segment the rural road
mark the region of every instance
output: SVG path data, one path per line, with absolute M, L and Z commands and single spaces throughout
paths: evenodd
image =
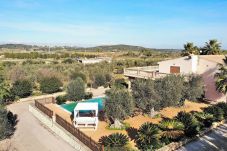
M 177 150 L 180 151 L 226 151 L 227 149 L 227 124 L 225 124 L 219 127 L 215 130 L 210 133 L 209 133 L 198 140 L 194 141 L 179 149 Z
M 12 111 L 13 113 L 18 115 L 18 120 L 19 120 L 16 126 L 16 130 L 14 135 L 13 136 L 10 140 L 11 148 L 14 148 L 10 150 L 23 151 L 75 151 L 74 149 L 63 140 L 59 137 L 43 126 L 39 121 L 39 120 L 34 117 L 28 110 L 28 106 L 30 102 L 18 102 L 20 103 L 15 103 L 8 106 L 8 110 Z

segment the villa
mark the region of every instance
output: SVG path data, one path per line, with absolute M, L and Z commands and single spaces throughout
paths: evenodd
M 129 68 L 124 69 L 124 75 L 130 79 L 140 78 L 147 79 L 151 79 L 160 78 L 165 76 L 169 74 L 180 74 L 184 75 L 195 74 L 201 75 L 204 81 L 205 85 L 205 95 L 206 99 L 211 100 L 217 102 L 222 101 L 226 101 L 226 96 L 216 91 L 215 81 L 214 76 L 217 71 L 218 73 L 218 64 L 224 64 L 223 58 L 224 60 L 225 56 L 223 55 L 193 55 L 189 56 L 158 62 L 158 66 L 137 67 Z

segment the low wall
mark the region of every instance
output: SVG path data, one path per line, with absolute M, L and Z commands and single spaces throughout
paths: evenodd
M 37 109 L 34 105 L 35 104 L 30 104 L 29 107 L 29 111 L 37 118 L 46 126 L 68 143 L 74 148 L 79 151 L 91 151 L 91 150 L 76 138 L 55 122 L 54 117 L 53 119 L 50 118 L 46 115 Z

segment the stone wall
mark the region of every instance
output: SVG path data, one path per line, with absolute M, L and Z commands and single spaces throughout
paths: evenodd
M 91 150 L 76 138 L 55 122 L 55 118 L 53 117 L 52 119 L 50 118 L 46 115 L 40 111 L 32 104 L 30 104 L 29 107 L 29 111 L 37 118 L 47 127 L 51 130 L 56 134 L 59 136 L 68 143 L 76 150 L 81 151 L 91 151 Z

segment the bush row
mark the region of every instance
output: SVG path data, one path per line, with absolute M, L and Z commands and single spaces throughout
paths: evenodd
M 30 80 L 26 79 L 20 79 L 22 80 L 17 80 L 13 83 L 11 88 L 10 91 L 13 96 L 13 97 L 17 97 L 22 98 L 30 96 L 33 92 L 33 89 L 34 85 Z M 60 91 L 63 84 L 62 83 L 58 78 L 54 77 L 46 77 L 40 81 L 40 89 L 42 93 L 46 93 L 49 94 L 53 93 L 58 92 Z
M 172 119 L 164 119 L 158 124 L 148 123 L 144 123 L 138 130 L 130 127 L 127 131 L 129 136 L 122 134 L 118 133 L 114 133 L 108 136 L 104 136 L 98 141 L 109 149 L 116 149 L 121 147 L 125 150 L 128 150 L 127 145 L 129 141 L 129 137 L 135 140 L 137 148 L 141 150 L 154 150 L 166 145 L 170 143 L 179 141 L 183 138 L 189 138 L 193 137 L 199 133 L 207 128 L 211 127 L 214 122 L 219 122 L 227 118 L 227 103 L 222 102 L 215 105 L 209 106 L 204 108 L 202 112 L 193 112 L 187 113 L 182 111 L 178 113 L 178 115 Z

